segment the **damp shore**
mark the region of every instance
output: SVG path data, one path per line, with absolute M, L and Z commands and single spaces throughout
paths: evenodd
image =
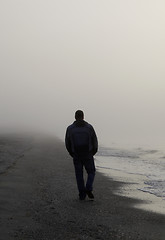
M 144 203 L 144 200 L 132 198 L 125 196 L 119 196 L 116 192 L 124 183 L 120 181 L 115 181 L 97 172 L 94 185 L 94 190 L 95 200 L 90 202 L 87 198 L 85 201 L 79 201 L 73 165 L 71 157 L 67 153 L 63 142 L 56 138 L 47 136 L 31 137 L 22 136 L 20 137 L 12 136 L 12 142 L 10 136 L 0 137 L 0 153 L 3 158 L 2 165 L 5 160 L 10 162 L 7 167 L 3 168 L 0 174 L 0 221 L 1 229 L 0 240 L 16 240 L 25 239 L 43 240 L 66 239 L 90 239 L 102 239 L 145 240 L 164 240 L 165 234 L 165 215 L 134 208 L 136 204 Z

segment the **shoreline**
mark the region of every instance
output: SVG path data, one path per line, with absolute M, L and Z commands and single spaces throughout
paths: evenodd
M 94 186 L 95 201 L 93 202 L 86 200 L 82 202 L 79 201 L 72 160 L 66 151 L 63 142 L 51 137 L 41 138 L 41 137 L 31 143 L 31 148 L 25 152 L 23 156 L 17 160 L 16 164 L 5 172 L 5 174 L 0 174 L 0 215 L 1 233 L 0 240 L 26 240 L 33 239 L 37 240 L 72 239 L 87 239 L 91 240 L 93 239 L 136 240 L 164 240 L 165 232 L 164 226 L 165 224 L 165 216 L 160 214 L 150 212 L 136 209 L 132 206 L 143 202 L 142 200 L 134 199 L 130 197 L 120 196 L 115 193 L 123 186 L 127 186 L 124 183 L 107 178 L 102 174 L 97 171 Z
M 142 200 L 144 202 L 135 205 L 134 208 L 136 208 L 151 212 L 165 215 L 165 202 L 162 198 L 158 197 L 153 194 L 140 190 L 145 186 L 144 181 L 144 177 L 134 174 L 133 174 L 131 178 L 130 174 L 119 171 L 121 170 L 106 169 L 99 167 L 98 166 L 97 171 L 101 173 L 108 178 L 109 178 L 115 181 L 123 182 L 125 184 L 114 193 L 120 196 L 124 196 L 130 198 Z

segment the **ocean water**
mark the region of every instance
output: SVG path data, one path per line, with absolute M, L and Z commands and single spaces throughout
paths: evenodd
M 136 188 L 137 195 L 143 192 L 147 194 L 147 199 L 152 199 L 151 195 L 155 196 L 155 198 L 164 205 L 163 207 L 165 211 L 165 152 L 162 150 L 150 149 L 140 148 L 136 148 L 128 149 L 100 147 L 98 154 L 96 156 L 96 166 L 98 170 L 108 176 L 130 184 L 128 189 L 126 190 L 131 192 L 131 183 L 133 188 Z M 129 195 L 128 191 L 126 195 Z

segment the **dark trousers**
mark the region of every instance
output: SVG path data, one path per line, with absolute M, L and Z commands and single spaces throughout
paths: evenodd
M 83 156 L 85 157 L 79 156 L 75 156 L 73 159 L 75 170 L 75 172 L 79 194 L 80 197 L 85 197 L 86 195 L 86 191 L 92 191 L 93 189 L 93 185 L 95 174 L 95 167 L 94 160 L 93 156 Z M 84 177 L 83 174 L 84 166 L 87 173 L 87 180 L 85 185 L 84 181 Z

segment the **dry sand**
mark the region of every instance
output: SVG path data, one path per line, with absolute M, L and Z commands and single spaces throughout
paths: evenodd
M 116 240 L 120 239 L 127 240 L 134 240 L 138 239 L 145 240 L 165 240 L 165 215 L 156 214 L 131 207 L 140 201 L 126 197 L 115 195 L 116 190 L 124 183 L 112 181 L 99 173 L 96 174 L 95 184 L 94 187 L 95 201 L 80 201 L 79 202 L 72 161 L 65 150 L 64 143 L 54 138 L 43 137 L 37 139 L 29 140 L 29 148 L 23 148 L 21 144 L 22 150 L 15 160 L 13 165 L 0 175 L 0 240 L 40 240 L 73 239 L 77 240 L 90 239 L 101 239 Z M 25 141 L 27 147 L 27 139 L 20 142 Z

